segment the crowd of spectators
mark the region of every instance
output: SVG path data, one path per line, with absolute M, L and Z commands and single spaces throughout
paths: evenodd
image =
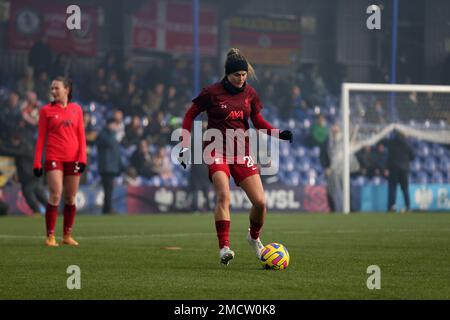
M 116 121 L 117 127 L 115 134 L 122 150 L 123 171 L 121 175 L 120 183 L 132 185 L 148 184 L 153 185 L 181 185 L 190 183 L 187 176 L 172 164 L 170 157 L 170 137 L 173 130 L 180 127 L 183 115 L 191 103 L 191 99 L 198 93 L 193 92 L 191 60 L 183 58 L 176 59 L 155 56 L 148 69 L 144 72 L 134 65 L 132 59 L 120 59 L 114 54 L 107 54 L 89 74 L 85 74 L 81 77 L 74 71 L 77 67 L 77 60 L 61 53 L 52 60 L 41 61 L 32 57 L 33 52 L 40 54 L 45 50 L 45 43 L 40 43 L 30 53 L 29 64 L 24 73 L 8 86 L 4 86 L 1 96 L 0 121 L 1 128 L 0 145 L 10 145 L 12 134 L 18 130 L 31 141 L 35 139 L 40 108 L 51 100 L 49 88 L 51 79 L 58 75 L 66 75 L 74 80 L 74 100 L 83 107 L 89 161 L 91 165 L 90 173 L 83 176 L 82 183 L 88 184 L 99 180 L 98 168 L 95 163 L 97 159 L 97 143 L 98 135 L 105 126 L 107 119 L 112 118 Z M 313 110 L 317 103 L 322 102 L 321 90 L 326 90 L 320 76 L 315 73 L 307 76 L 303 69 L 293 75 L 283 76 L 271 68 L 256 66 L 258 79 L 252 83 L 260 94 L 269 120 L 277 119 L 288 122 L 294 118 L 300 122 L 306 116 L 316 115 Z M 202 87 L 219 80 L 224 74 L 216 69 L 217 61 L 205 59 L 202 63 L 201 71 Z M 305 94 L 302 90 L 303 86 L 309 88 Z M 314 128 L 313 137 L 317 133 Z

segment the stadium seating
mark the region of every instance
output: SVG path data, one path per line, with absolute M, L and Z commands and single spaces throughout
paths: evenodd
M 274 127 L 293 130 L 294 136 L 294 144 L 280 143 L 280 156 L 279 163 L 281 164 L 279 176 L 281 182 L 291 186 L 325 184 L 326 178 L 319 159 L 321 150 L 317 146 L 311 147 L 306 143 L 311 127 L 319 113 L 325 115 L 329 124 L 338 122 L 338 98 L 328 95 L 324 100 L 325 106 L 318 106 L 308 109 L 304 118 L 297 117 L 286 120 L 276 117 L 278 107 L 268 103 L 263 110 L 264 114 Z M 450 151 L 442 145 L 430 143 L 412 138 L 410 142 L 414 149 L 416 156 L 415 160 L 411 163 L 411 183 L 444 183 L 449 182 L 450 162 Z M 189 172 L 177 166 L 172 167 L 172 176 L 168 179 L 163 179 L 158 176 L 142 180 L 143 184 L 158 186 L 187 186 Z M 82 104 L 84 110 L 91 113 L 91 124 L 97 132 L 103 127 L 109 111 L 108 107 L 93 100 Z M 87 183 L 98 183 L 100 179 L 97 170 L 97 154 L 96 145 L 90 147 L 90 169 L 87 177 Z M 370 178 L 359 176 L 351 179 L 352 185 L 377 184 L 386 183 L 386 179 L 378 177 Z M 130 146 L 122 146 L 121 152 L 123 164 L 128 167 L 130 158 L 138 146 L 132 145 Z M 417 127 L 429 125 L 443 127 L 448 126 L 445 121 L 422 123 L 412 120 L 409 124 Z M 8 88 L 0 87 L 0 100 L 4 100 L 9 93 Z M 149 145 L 150 152 L 155 155 L 160 148 L 155 145 Z M 171 145 L 168 143 L 165 147 L 169 158 Z M 125 125 L 131 122 L 131 117 L 127 116 L 124 120 Z

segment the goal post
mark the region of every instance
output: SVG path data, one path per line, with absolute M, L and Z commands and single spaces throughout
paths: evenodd
M 355 166 L 351 163 L 357 161 L 355 154 L 364 147 L 373 145 L 385 138 L 394 130 L 400 131 L 411 137 L 430 142 L 442 144 L 450 144 L 450 86 L 432 85 L 386 84 L 356 83 L 343 83 L 341 90 L 341 121 L 340 126 L 341 130 L 342 148 L 333 156 L 339 164 L 334 168 L 341 171 L 342 201 L 341 205 L 343 213 L 348 214 L 351 210 L 351 173 Z

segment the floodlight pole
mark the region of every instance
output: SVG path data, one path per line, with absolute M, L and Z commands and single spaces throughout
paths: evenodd
M 397 81 L 397 35 L 398 13 L 398 9 L 399 5 L 398 0 L 393 0 L 392 24 L 391 52 L 391 62 L 390 79 L 390 83 L 394 85 Z M 395 93 L 392 92 L 390 95 L 390 104 L 389 108 L 390 113 L 391 121 L 397 121 L 397 115 L 395 107 Z

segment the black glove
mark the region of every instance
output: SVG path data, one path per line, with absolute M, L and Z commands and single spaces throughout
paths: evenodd
M 35 168 L 34 167 L 33 172 L 36 177 L 41 177 L 43 174 L 43 169 L 41 168 Z
M 280 132 L 279 137 L 282 140 L 289 140 L 291 144 L 293 141 L 293 136 L 292 132 L 288 130 L 283 130 L 285 131 Z
M 190 156 L 190 152 L 189 148 L 182 148 L 179 153 L 178 160 L 179 162 L 183 167 L 185 169 L 187 168 L 187 164 L 189 163 Z
M 78 163 L 77 161 L 76 166 L 75 168 L 77 172 L 82 173 L 83 173 L 86 167 L 86 164 L 82 163 Z

